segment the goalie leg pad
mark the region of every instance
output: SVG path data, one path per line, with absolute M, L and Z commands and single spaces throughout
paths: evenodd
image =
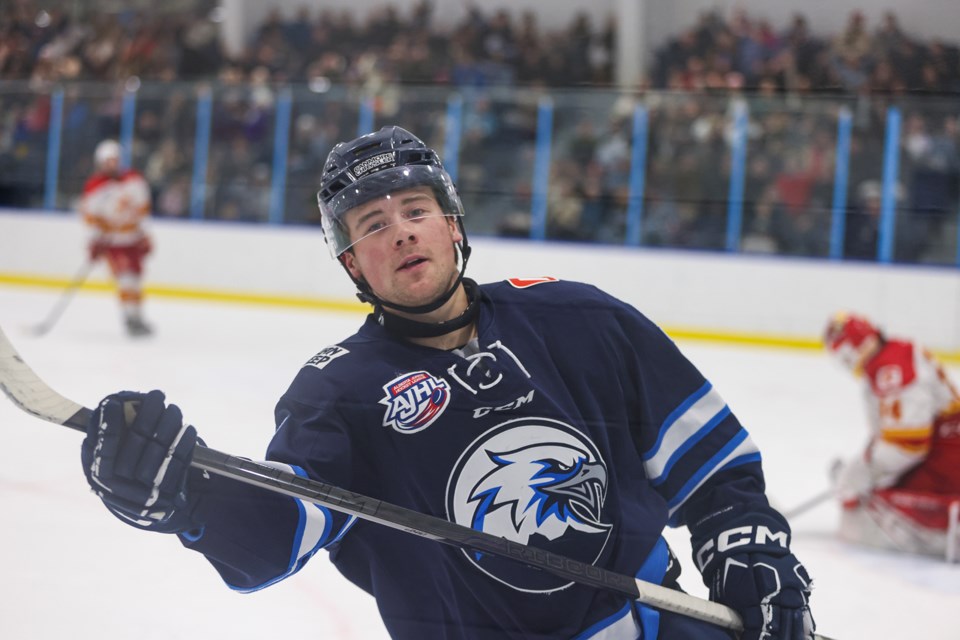
M 850 542 L 867 546 L 917 554 L 946 557 L 948 550 L 951 504 L 960 500 L 960 496 L 953 496 L 894 490 L 876 491 L 857 505 L 844 506 L 840 524 L 840 537 Z

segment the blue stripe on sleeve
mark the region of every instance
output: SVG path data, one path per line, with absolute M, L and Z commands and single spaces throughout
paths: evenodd
M 658 486 L 666 481 L 672 468 L 681 457 L 690 449 L 698 443 L 728 416 L 731 414 L 730 409 L 725 405 L 716 415 L 701 428 L 690 437 L 686 439 L 682 445 L 675 450 L 668 460 L 659 476 L 650 479 L 653 486 Z
M 642 455 L 645 461 L 653 458 L 657 454 L 665 435 L 670 428 L 679 417 L 686 413 L 689 408 L 710 391 L 712 386 L 707 380 L 704 385 L 685 400 L 675 409 L 668 415 L 660 429 L 656 441 L 649 451 Z
M 677 523 L 676 515 L 683 504 L 691 494 L 717 472 L 752 462 L 759 462 L 761 458 L 759 451 L 746 431 L 742 427 L 735 436 L 694 474 L 690 478 L 668 502 L 671 526 Z
M 331 542 L 331 534 L 333 529 L 334 517 L 330 510 L 322 506 L 298 499 L 293 499 L 298 509 L 298 525 L 291 544 L 291 554 L 287 570 L 281 574 L 256 586 L 240 588 L 227 584 L 231 589 L 244 593 L 249 593 L 261 590 L 278 582 L 297 572 L 315 553 Z M 307 477 L 306 473 L 301 467 L 269 462 L 267 464 L 289 470 L 301 477 Z M 333 541 L 340 540 L 356 521 L 356 517 L 350 517 L 338 533 Z
M 707 382 L 671 413 L 659 435 L 657 445 L 642 457 L 646 475 L 655 486 L 666 483 L 671 469 L 683 458 L 684 454 L 694 447 L 731 414 L 723 397 Z

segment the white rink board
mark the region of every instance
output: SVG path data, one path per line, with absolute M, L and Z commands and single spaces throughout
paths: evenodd
M 732 255 L 718 253 L 627 248 L 484 238 L 476 238 L 467 275 L 481 282 L 519 276 L 549 275 L 592 283 L 627 301 L 667 328 L 812 340 L 818 337 L 828 317 L 837 310 L 850 309 L 869 315 L 890 333 L 912 337 L 937 351 L 960 352 L 960 268 L 838 263 L 829 260 Z M 177 287 L 251 294 L 295 296 L 347 302 L 354 300 L 352 284 L 329 254 L 318 229 L 183 221 L 153 220 L 152 227 L 156 249 L 147 265 L 146 286 Z M 84 260 L 86 231 L 75 214 L 0 212 L 0 276 L 30 275 L 70 279 Z

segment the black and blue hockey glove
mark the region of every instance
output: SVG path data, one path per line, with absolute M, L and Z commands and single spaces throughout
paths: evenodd
M 710 598 L 737 611 L 743 620 L 744 631 L 739 640 L 812 640 L 815 626 L 809 607 L 811 581 L 804 567 L 789 549 L 790 530 L 786 521 L 774 510 L 736 512 L 731 510 L 710 516 L 696 526 L 692 541 L 695 561 L 710 592 Z
M 146 394 L 126 391 L 108 396 L 100 403 L 91 420 L 82 447 L 81 458 L 85 475 L 90 486 L 114 515 L 135 527 L 166 533 L 185 531 L 197 525 L 190 519 L 196 500 L 187 489 L 192 475 L 198 483 L 203 473 L 190 469 L 189 464 L 198 439 L 194 427 L 184 424 L 180 409 L 176 405 L 165 406 L 163 392 L 153 391 Z

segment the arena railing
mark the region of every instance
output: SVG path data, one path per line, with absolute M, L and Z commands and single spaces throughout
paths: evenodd
M 155 216 L 268 224 L 317 224 L 315 192 L 324 157 L 336 141 L 392 123 L 411 129 L 441 151 L 466 205 L 468 228 L 475 234 L 520 237 L 536 241 L 563 241 L 947 266 L 960 266 L 958 207 L 960 152 L 955 107 L 945 100 L 899 97 L 630 92 L 594 89 L 556 90 L 498 87 L 467 89 L 394 85 L 371 92 L 317 80 L 303 85 L 98 83 L 65 84 L 43 87 L 7 81 L 0 87 L 0 206 L 55 211 L 72 210 L 91 168 L 92 150 L 100 139 L 113 136 L 121 142 L 124 163 L 143 172 L 153 188 Z

